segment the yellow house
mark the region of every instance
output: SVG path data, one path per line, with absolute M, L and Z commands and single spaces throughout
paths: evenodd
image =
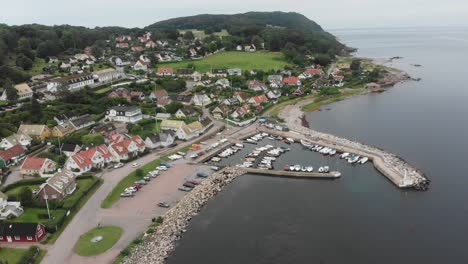
M 18 133 L 21 133 L 29 136 L 34 138 L 38 138 L 42 140 L 49 138 L 51 135 L 51 130 L 45 125 L 37 125 L 25 124 L 21 124 L 18 130 Z
M 69 122 L 68 121 L 60 125 L 55 126 L 52 130 L 52 136 L 55 137 L 59 137 L 61 138 L 70 134 L 75 131 L 75 129 L 73 125 Z

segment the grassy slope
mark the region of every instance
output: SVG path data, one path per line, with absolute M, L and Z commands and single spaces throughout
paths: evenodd
M 193 63 L 197 71 L 202 72 L 207 72 L 214 68 L 240 68 L 243 70 L 252 70 L 254 69 L 267 71 L 273 69 L 275 70 L 282 69 L 289 64 L 284 60 L 282 53 L 266 52 L 256 52 L 252 53 L 246 52 L 229 51 L 227 52 L 221 52 L 199 60 L 180 62 L 158 64 L 162 67 L 185 68 L 189 63 Z
M 118 241 L 124 231 L 120 228 L 115 226 L 104 226 L 95 228 L 82 235 L 75 245 L 75 250 L 79 255 L 86 256 L 92 256 L 101 254 L 109 249 Z M 101 236 L 104 238 L 100 241 L 95 243 L 91 242 L 92 237 L 93 238 L 97 236 Z

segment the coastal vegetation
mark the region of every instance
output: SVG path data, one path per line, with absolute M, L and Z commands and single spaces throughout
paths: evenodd
M 114 226 L 103 226 L 101 227 L 97 227 L 80 236 L 80 237 L 75 246 L 75 250 L 79 255 L 84 256 L 91 256 L 98 255 L 105 252 L 113 246 L 120 238 L 124 231 L 120 227 Z M 92 240 L 96 238 L 96 241 Z M 98 239 L 101 238 L 101 240 Z
M 208 72 L 214 69 L 220 69 L 239 68 L 243 70 L 261 70 L 265 71 L 274 70 L 279 70 L 292 65 L 287 62 L 283 54 L 276 52 L 256 52 L 254 53 L 231 51 L 226 52 L 221 52 L 198 60 L 194 60 L 189 62 L 179 62 L 159 64 L 160 67 L 171 67 L 175 69 L 184 68 L 193 68 L 197 71 L 202 72 Z

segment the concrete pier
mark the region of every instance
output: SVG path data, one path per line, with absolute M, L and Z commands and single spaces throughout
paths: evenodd
M 268 176 L 275 177 L 298 178 L 321 179 L 336 179 L 341 177 L 341 173 L 336 171 L 329 172 L 329 173 L 307 172 L 288 171 L 270 170 L 266 170 L 250 168 L 242 168 L 240 169 L 246 172 L 246 173 L 258 175 Z

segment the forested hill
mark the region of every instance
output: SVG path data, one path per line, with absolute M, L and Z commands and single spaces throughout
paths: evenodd
M 316 32 L 323 32 L 321 26 L 299 13 L 273 12 L 249 12 L 244 14 L 224 15 L 212 15 L 208 14 L 185 17 L 175 18 L 155 23 L 147 27 L 148 30 L 184 29 L 197 29 L 212 32 L 216 32 L 225 29 L 232 33 L 236 33 L 245 28 L 273 26 L 282 27 L 294 30 Z

